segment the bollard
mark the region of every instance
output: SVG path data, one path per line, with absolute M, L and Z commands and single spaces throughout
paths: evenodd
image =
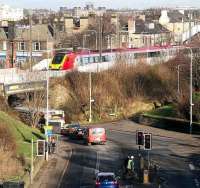
M 143 183 L 145 184 L 149 184 L 149 174 L 148 170 L 144 170 Z

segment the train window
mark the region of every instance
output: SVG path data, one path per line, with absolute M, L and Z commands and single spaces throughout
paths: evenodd
M 89 63 L 94 63 L 94 57 L 89 57 Z
M 53 59 L 52 62 L 52 64 L 61 64 L 62 61 L 65 55 L 66 54 L 56 54 Z
M 105 56 L 102 56 L 102 62 L 106 62 L 106 60 Z
M 158 57 L 160 54 L 160 52 L 149 52 L 148 55 L 148 57 Z
M 99 62 L 99 56 L 95 56 L 94 58 L 94 62 L 97 63 Z
M 87 57 L 83 57 L 82 59 L 83 65 L 90 63 L 89 62 L 89 58 Z
M 105 62 L 110 62 L 111 60 L 111 56 L 110 55 L 106 55 L 105 58 Z
M 147 53 L 135 53 L 135 59 L 144 58 L 147 56 Z

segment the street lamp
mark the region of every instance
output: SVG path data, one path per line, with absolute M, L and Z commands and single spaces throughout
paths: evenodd
M 192 134 L 192 120 L 193 122 L 192 115 L 192 111 L 193 101 L 192 97 L 193 93 L 192 94 L 193 87 L 192 82 L 193 84 L 193 77 L 192 79 L 193 73 L 193 68 L 192 70 L 193 62 L 193 53 L 192 48 L 188 47 L 185 48 L 188 49 L 189 49 L 191 54 L 190 63 L 190 134 Z
M 91 71 L 89 73 L 89 122 L 92 122 L 92 102 L 94 102 L 94 100 L 92 100 L 92 84 Z M 89 51 L 89 62 L 90 60 L 90 49 Z
M 95 33 L 96 41 L 95 40 L 96 45 L 95 43 L 96 47 L 95 45 L 97 51 L 98 49 L 97 45 L 98 47 L 97 40 L 97 31 L 95 30 L 87 30 L 87 32 L 90 32 Z
M 91 70 L 89 73 L 89 96 L 90 94 L 89 99 L 89 122 L 93 121 L 92 120 L 92 87 L 91 74 Z

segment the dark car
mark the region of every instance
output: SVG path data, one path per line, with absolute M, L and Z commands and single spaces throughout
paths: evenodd
M 77 129 L 81 128 L 80 127 L 80 124 L 76 123 L 72 124 L 70 124 L 68 128 L 68 134 L 70 138 L 76 138 L 76 133 Z
M 77 128 L 75 132 L 74 133 L 77 139 L 83 139 L 84 133 L 84 128 Z
M 118 179 L 113 172 L 101 172 L 97 174 L 96 177 L 95 188 L 119 188 L 119 184 Z

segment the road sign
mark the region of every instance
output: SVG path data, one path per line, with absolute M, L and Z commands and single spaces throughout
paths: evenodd
M 45 134 L 47 136 L 52 135 L 53 127 L 54 126 L 47 125 L 49 126 L 44 126 Z
M 152 134 L 150 133 L 144 133 L 144 150 L 151 150 L 152 148 Z
M 37 156 L 44 156 L 45 154 L 45 140 L 37 140 Z
M 140 146 L 143 146 L 144 144 L 144 135 L 143 131 L 137 131 L 136 134 L 136 144 Z

